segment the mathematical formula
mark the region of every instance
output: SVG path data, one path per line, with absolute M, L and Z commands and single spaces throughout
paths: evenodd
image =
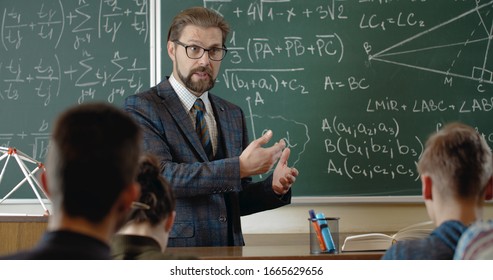
M 140 91 L 148 80 L 148 63 L 130 51 L 114 49 L 103 53 L 100 48 L 106 48 L 128 32 L 145 47 L 149 33 L 148 20 L 148 1 L 133 1 L 132 5 L 123 8 L 118 1 L 101 1 L 99 6 L 92 6 L 84 1 L 73 7 L 64 6 L 62 1 L 49 3 L 37 2 L 38 8 L 31 12 L 26 12 L 21 7 L 4 8 L 2 12 L 1 41 L 3 49 L 0 61 L 0 102 L 15 101 L 37 100 L 47 107 L 54 99 L 70 93 L 75 98 L 74 102 L 81 103 L 96 99 L 97 100 L 105 99 L 113 104 L 116 95 L 130 94 Z M 55 51 L 41 53 L 31 60 L 25 53 L 34 46 Z
M 4 120 L 9 116 L 17 121 L 0 124 L 0 144 L 6 147 L 15 146 L 37 159 L 43 159 L 46 153 L 52 121 L 59 112 L 68 106 L 95 101 L 114 103 L 119 105 L 126 96 L 141 91 L 149 86 L 150 73 L 149 64 L 149 37 L 150 33 L 149 18 L 149 4 L 147 0 L 122 1 L 81 1 L 69 2 L 58 0 L 35 1 L 13 1 L 5 0 L 0 5 L 0 112 Z

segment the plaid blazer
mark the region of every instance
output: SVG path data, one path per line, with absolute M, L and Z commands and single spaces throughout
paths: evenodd
M 160 161 L 163 175 L 170 183 L 176 197 L 176 219 L 170 235 L 169 246 L 244 246 L 240 220 L 240 216 L 276 208 L 290 203 L 291 192 L 279 198 L 272 190 L 272 175 L 259 182 L 252 182 L 251 178 L 240 179 L 239 156 L 249 143 L 244 115 L 241 108 L 209 92 L 209 96 L 217 123 L 219 139 L 215 159 L 209 161 L 191 121 L 178 96 L 167 79 L 147 91 L 127 97 L 124 104 L 125 110 L 136 120 L 143 130 L 144 140 L 144 151 L 153 153 Z

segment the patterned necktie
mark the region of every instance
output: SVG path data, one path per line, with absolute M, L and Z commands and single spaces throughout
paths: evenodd
M 196 126 L 195 128 L 198 135 L 204 148 L 209 159 L 211 159 L 213 154 L 212 150 L 212 146 L 210 136 L 207 125 L 204 115 L 206 111 L 205 106 L 203 102 L 199 97 L 195 102 L 193 106 L 194 109 L 196 114 Z

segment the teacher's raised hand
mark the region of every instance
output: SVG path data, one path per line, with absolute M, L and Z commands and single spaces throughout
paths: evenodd
M 265 173 L 274 167 L 274 165 L 278 160 L 281 156 L 282 152 L 286 145 L 284 141 L 282 140 L 267 148 L 261 147 L 270 141 L 273 135 L 272 131 L 269 130 L 261 137 L 251 142 L 247 147 L 241 154 L 239 158 L 240 164 L 240 174 L 241 178 Z
M 273 176 L 273 180 L 272 187 L 274 192 L 279 195 L 283 195 L 287 193 L 296 180 L 299 173 L 296 168 L 292 168 L 288 166 L 288 159 L 290 155 L 290 149 L 286 147 L 283 151 L 278 163 L 274 171 Z

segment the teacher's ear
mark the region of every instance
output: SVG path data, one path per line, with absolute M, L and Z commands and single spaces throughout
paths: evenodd
M 167 49 L 168 55 L 173 62 L 175 62 L 176 48 L 176 46 L 174 42 L 168 41 L 167 44 Z
M 493 196 L 493 177 L 490 177 L 485 188 L 485 197 L 484 195 L 486 201 L 492 200 Z

